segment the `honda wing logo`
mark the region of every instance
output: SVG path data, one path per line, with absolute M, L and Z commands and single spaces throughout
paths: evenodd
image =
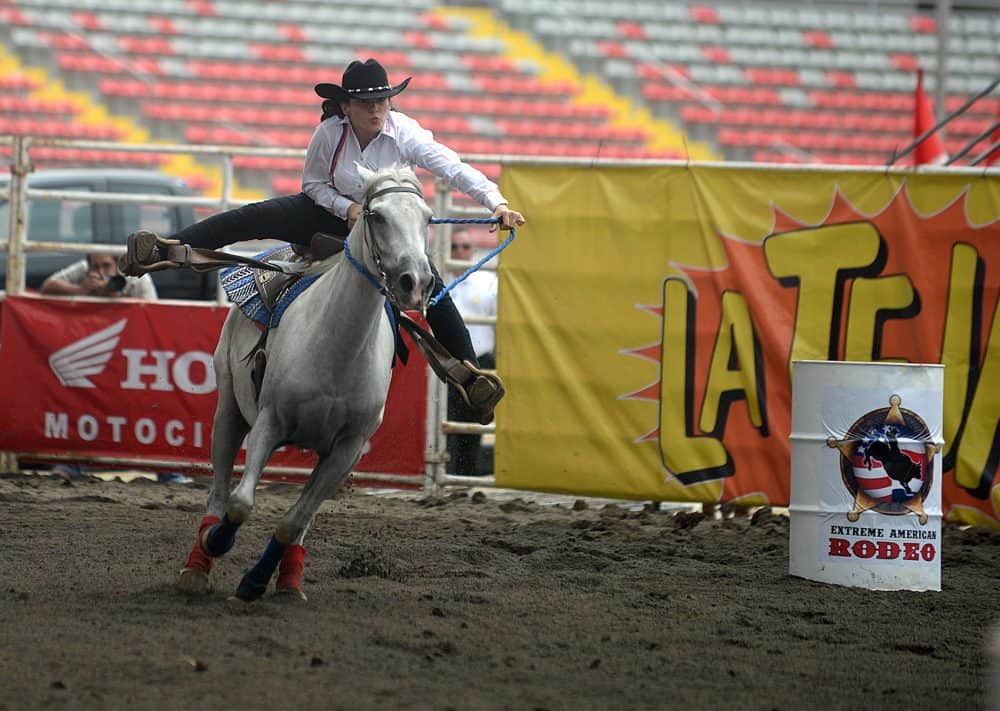
M 127 319 L 122 319 L 106 328 L 75 342 L 52 354 L 48 361 L 51 369 L 62 384 L 69 387 L 94 388 L 94 383 L 87 377 L 99 375 L 105 368 L 112 356 L 121 334 L 127 323 Z

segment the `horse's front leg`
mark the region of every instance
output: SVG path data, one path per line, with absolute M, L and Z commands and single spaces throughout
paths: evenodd
M 229 551 L 234 543 L 237 531 L 249 516 L 254 506 L 255 490 L 268 461 L 280 442 L 282 436 L 277 426 L 277 420 L 272 410 L 268 409 L 260 412 L 247 437 L 247 448 L 246 463 L 243 475 L 239 483 L 224 501 L 225 512 L 221 520 L 205 530 L 201 537 L 201 546 L 205 554 L 211 557 L 218 557 Z
M 188 556 L 180 575 L 179 586 L 182 592 L 194 595 L 206 594 L 210 589 L 209 575 L 212 567 L 212 557 L 203 547 L 204 538 L 210 530 L 221 522 L 226 510 L 235 460 L 249 427 L 240 412 L 232 392 L 231 384 L 220 378 L 218 402 L 213 423 L 211 460 L 213 469 L 213 483 L 209 494 L 206 512 L 200 523 L 197 538 Z
M 279 591 L 293 594 L 304 600 L 305 596 L 301 589 L 301 577 L 305 551 L 301 544 L 306 532 L 322 502 L 334 494 L 360 459 L 366 438 L 353 436 L 339 441 L 328 455 L 321 456 L 298 500 L 281 519 L 264 553 L 254 567 L 244 575 L 231 601 L 248 603 L 258 599 L 263 595 L 274 572 L 280 563 L 282 567 Z

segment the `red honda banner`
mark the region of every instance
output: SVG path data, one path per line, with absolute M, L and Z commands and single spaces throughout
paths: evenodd
M 26 296 L 5 298 L 0 329 L 0 391 L 5 405 L 0 410 L 0 451 L 158 459 L 186 462 L 208 462 L 217 385 L 211 356 L 229 308 L 121 300 L 77 301 Z M 414 355 L 409 367 L 395 366 L 384 421 L 356 469 L 360 471 L 421 475 L 424 468 L 426 393 L 426 371 L 419 355 Z M 312 454 L 286 448 L 274 453 L 271 465 L 311 468 L 316 458 Z

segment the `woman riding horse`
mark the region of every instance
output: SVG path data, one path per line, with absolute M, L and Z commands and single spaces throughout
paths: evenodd
M 454 151 L 435 141 L 431 133 L 410 117 L 391 108 L 389 99 L 407 88 L 410 77 L 393 87 L 384 68 L 373 58 L 363 62 L 353 60 L 344 72 L 341 85 L 322 83 L 314 88 L 323 99 L 323 118 L 310 140 L 304 166 L 302 193 L 254 203 L 209 217 L 166 239 L 144 229 L 129 235 L 126 255 L 122 258 L 121 269 L 127 275 L 137 276 L 147 272 L 182 265 L 167 258 L 167 247 L 180 244 L 213 250 L 238 241 L 269 238 L 308 245 L 316 232 L 346 236 L 361 213 L 362 182 L 357 165 L 376 171 L 398 165 L 419 166 L 476 200 L 490 211 L 505 230 L 525 223 L 523 215 L 511 209 L 496 185 L 476 169 L 462 162 Z M 470 413 L 478 421 L 489 421 L 495 400 L 481 397 L 484 389 L 495 390 L 497 385 L 477 373 L 478 363 L 466 326 L 448 294 L 428 310 L 427 319 L 436 337 L 452 355 L 475 366 L 472 378 L 462 385 L 468 401 L 475 391 L 474 403 L 485 403 Z M 435 269 L 433 296 L 445 287 Z
M 199 531 L 180 576 L 180 590 L 194 595 L 207 593 L 213 560 L 232 549 L 237 532 L 254 509 L 256 488 L 275 449 L 284 444 L 314 451 L 318 460 L 296 503 L 281 518 L 263 555 L 241 581 L 233 601 L 251 602 L 264 595 L 277 569 L 276 592 L 303 598 L 302 573 L 305 558 L 304 539 L 319 506 L 339 488 L 382 421 L 391 375 L 391 357 L 396 341 L 385 305 L 386 298 L 401 310 L 424 309 L 434 279 L 425 249 L 430 213 L 416 175 L 409 167 L 372 172 L 360 167 L 365 212 L 346 239 L 343 255 L 315 262 L 305 274 L 316 280 L 289 305 L 280 323 L 266 343 L 270 366 L 257 387 L 245 357 L 259 340 L 259 330 L 239 309 L 231 309 L 222 330 L 213 361 L 219 392 L 212 431 L 213 483 Z M 245 441 L 245 468 L 238 484 L 232 488 L 234 462 Z

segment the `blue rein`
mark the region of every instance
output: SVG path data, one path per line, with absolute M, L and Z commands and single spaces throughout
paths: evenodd
M 349 239 L 344 239 L 344 254 L 349 263 L 367 279 L 378 291 L 384 295 L 388 295 L 385 288 L 352 254 L 349 243 Z
M 434 306 L 446 295 L 475 272 L 479 270 L 484 264 L 493 258 L 507 247 L 515 237 L 516 231 L 512 226 L 509 235 L 501 244 L 479 260 L 458 277 L 451 282 L 429 301 L 429 306 Z M 432 218 L 430 224 L 500 224 L 501 220 L 497 218 Z

